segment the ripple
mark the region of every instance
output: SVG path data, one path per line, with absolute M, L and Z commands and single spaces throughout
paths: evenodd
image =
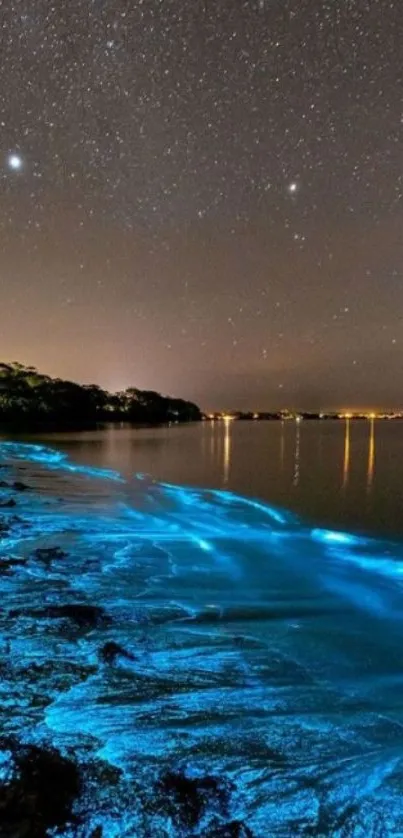
M 74 465 L 59 451 L 42 446 L 0 443 L 1 484 L 0 491 L 0 713 L 4 739 L 0 741 L 0 807 L 6 794 L 1 767 L 34 747 L 38 764 L 46 766 L 57 753 L 80 773 L 73 807 L 74 827 L 54 821 L 65 838 L 95 836 L 204 836 L 333 835 L 374 836 L 403 834 L 402 778 L 402 545 L 306 526 L 289 513 L 234 494 L 159 484 L 139 474 L 128 482 L 115 472 Z

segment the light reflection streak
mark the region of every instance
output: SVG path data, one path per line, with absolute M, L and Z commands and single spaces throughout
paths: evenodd
M 216 450 L 216 431 L 217 423 L 213 422 L 210 422 L 209 424 L 211 436 L 210 437 L 210 456 L 212 461 L 214 462 L 215 458 Z
M 348 483 L 349 479 L 350 463 L 350 419 L 346 417 L 345 422 L 344 452 L 343 467 L 343 477 L 342 488 L 346 490 Z
M 370 492 L 372 488 L 374 478 L 375 462 L 375 420 L 372 416 L 370 419 L 370 429 L 369 440 L 368 455 L 367 478 L 367 491 Z
M 293 486 L 298 487 L 300 480 L 300 424 L 296 422 L 296 431 L 295 448 L 294 463 Z
M 280 469 L 281 473 L 282 473 L 284 469 L 285 449 L 285 434 L 284 430 L 285 426 L 284 420 L 282 420 L 281 423 L 280 449 Z
M 223 480 L 224 484 L 228 484 L 231 459 L 231 428 L 232 422 L 228 419 L 224 419 L 224 436 L 223 459 Z

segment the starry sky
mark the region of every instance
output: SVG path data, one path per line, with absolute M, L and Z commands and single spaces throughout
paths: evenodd
M 400 0 L 35 0 L 11 0 L 0 13 L 0 248 L 0 360 L 30 363 L 47 373 L 120 390 L 130 385 L 194 399 L 205 409 L 321 408 L 395 406 L 403 404 L 403 232 L 403 18 Z

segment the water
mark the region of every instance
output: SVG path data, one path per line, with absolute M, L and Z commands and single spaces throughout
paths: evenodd
M 102 431 L 71 434 L 55 434 L 40 438 L 44 443 L 57 446 L 79 463 L 116 469 L 127 477 L 139 472 L 149 474 L 157 480 L 164 480 L 181 485 L 226 489 L 290 509 L 316 524 L 371 534 L 391 534 L 399 536 L 403 533 L 403 422 L 374 421 L 346 422 L 321 421 L 317 422 L 261 422 L 204 423 L 200 425 L 150 429 L 110 428 Z
M 0 509 L 0 669 L 0 810 L 4 835 L 57 835 L 66 838 L 256 838 L 305 835 L 368 838 L 403 835 L 403 714 L 401 701 L 403 630 L 403 544 L 397 539 L 399 502 L 388 503 L 386 462 L 396 467 L 403 426 L 365 424 L 345 429 L 342 425 L 240 425 L 53 436 L 52 446 L 0 443 L 1 503 L 16 502 Z M 48 812 L 47 832 L 33 828 L 47 810 L 42 800 L 36 812 L 20 815 L 21 800 L 35 800 L 38 772 L 54 750 L 71 764 L 80 779 L 68 814 Z M 39 748 L 43 758 L 27 790 L 21 766 L 21 742 L 28 750 L 28 767 L 37 757 L 30 748 Z M 352 536 L 346 524 L 348 514 L 356 529 L 389 530 L 389 537 Z M 369 511 L 379 497 L 382 509 L 372 521 Z M 330 529 L 324 522 L 331 519 L 344 526 Z M 305 510 L 308 517 L 301 519 L 290 510 Z M 12 486 L 16 478 L 30 488 Z

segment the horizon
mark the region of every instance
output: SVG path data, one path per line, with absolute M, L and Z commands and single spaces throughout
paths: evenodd
M 305 406 L 280 403 L 275 406 L 261 407 L 251 406 L 244 408 L 231 406 L 207 407 L 197 403 L 204 415 L 213 414 L 260 413 L 277 413 L 282 412 L 299 413 L 320 413 L 327 414 L 336 413 L 353 415 L 358 414 L 385 413 L 403 410 L 403 403 L 397 404 L 357 404 L 353 407 L 342 403 L 331 407 L 315 406 Z M 95 385 L 112 394 L 122 392 L 133 387 L 138 389 L 151 390 L 156 389 L 150 386 L 138 387 L 136 382 L 127 383 L 124 387 L 109 388 L 96 381 L 87 381 L 77 378 L 64 379 L 85 386 Z M 39 369 L 35 364 L 15 360 L 13 361 L 0 361 L 0 364 L 12 365 L 17 364 L 27 368 L 34 367 L 39 374 L 55 378 L 64 378 L 63 376 Z M 167 397 L 184 399 L 192 401 L 185 393 L 156 391 Z

